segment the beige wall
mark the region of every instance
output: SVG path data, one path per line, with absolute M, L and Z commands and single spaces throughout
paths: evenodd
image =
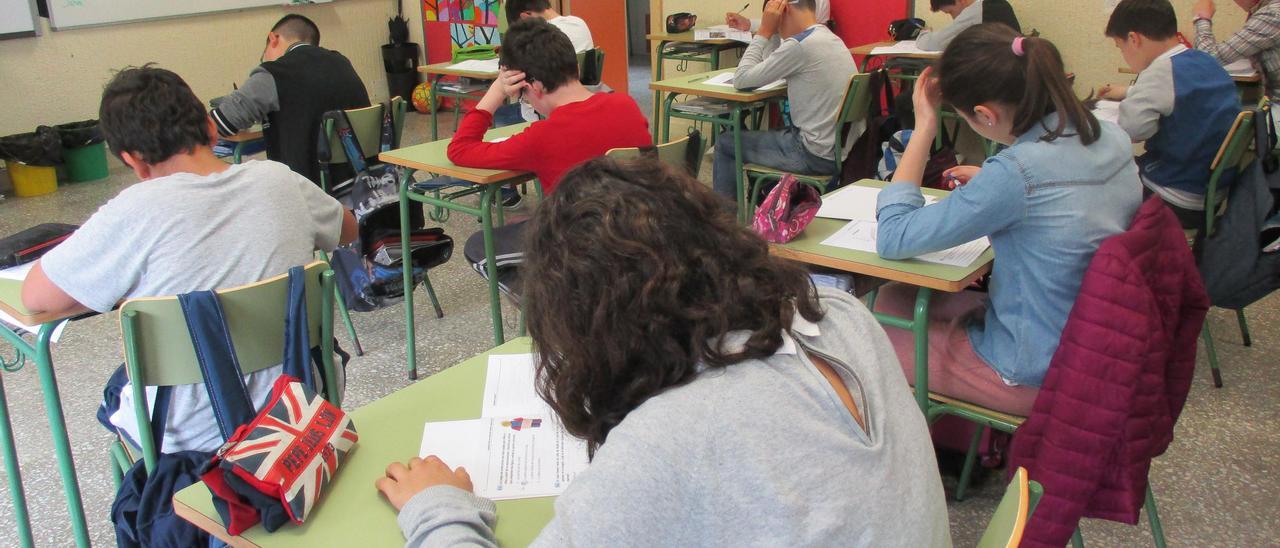
M 1011 0 L 1025 33 L 1037 28 L 1043 37 L 1053 41 L 1063 55 L 1067 70 L 1077 73 L 1076 90 L 1083 97 L 1091 90 L 1109 82 L 1127 83 L 1133 77 L 1116 72 L 1124 63 L 1112 41 L 1102 36 L 1110 13 L 1105 7 L 1113 3 L 1106 0 Z M 1243 24 L 1244 12 L 1230 1 L 1219 1 L 1214 27 L 1221 39 L 1228 36 Z M 1191 11 L 1194 0 L 1171 0 L 1178 14 L 1181 32 L 1194 42 Z M 929 13 L 929 0 L 916 0 L 916 13 L 935 28 L 950 23 L 950 16 Z
M 46 27 L 43 36 L 0 41 L 0 135 L 31 131 L 36 125 L 62 123 L 96 117 L 101 90 L 114 68 L 153 62 L 181 74 L 204 101 L 229 92 L 232 82 L 241 83 L 258 62 L 266 34 L 272 24 L 285 13 L 296 12 L 314 19 L 321 29 L 322 45 L 340 51 L 349 57 L 366 84 L 373 100 L 385 100 L 387 91 L 379 46 L 388 41 L 386 21 L 395 15 L 394 3 L 384 0 L 336 0 L 332 3 L 294 7 L 273 7 L 53 32 Z M 420 9 L 417 2 L 405 1 L 406 17 L 410 19 L 411 37 L 421 45 Z

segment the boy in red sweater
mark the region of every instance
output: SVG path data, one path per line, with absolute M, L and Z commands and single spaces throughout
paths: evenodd
M 535 173 L 546 195 L 552 193 L 563 174 L 578 164 L 603 155 L 612 148 L 645 147 L 652 145 L 647 121 L 635 101 L 626 94 L 593 93 L 580 83 L 574 47 L 565 34 L 542 18 L 523 18 L 511 25 L 504 37 L 500 55 L 500 74 L 476 107 L 463 118 L 448 149 L 448 158 L 456 164 L 469 167 L 530 171 Z M 508 97 L 526 102 L 547 119 L 533 123 L 521 133 L 497 143 L 484 142 L 483 135 L 492 126 L 493 114 Z M 515 286 L 516 267 L 522 260 L 524 222 L 494 228 L 494 236 L 499 283 L 510 292 Z M 486 274 L 482 232 L 470 236 L 464 247 L 464 256 L 482 276 Z
M 465 115 L 448 149 L 449 160 L 461 166 L 500 169 L 513 169 L 534 172 L 546 194 L 552 193 L 562 174 L 570 168 L 614 148 L 652 146 L 648 123 L 635 101 L 625 94 L 593 93 L 579 82 L 576 56 L 570 40 L 559 29 L 540 18 L 525 18 L 513 24 L 504 37 L 500 55 L 501 73 L 474 109 Z M 499 143 L 484 143 L 483 134 L 491 127 L 494 113 L 509 96 L 528 103 L 546 119 L 533 124 L 521 133 Z

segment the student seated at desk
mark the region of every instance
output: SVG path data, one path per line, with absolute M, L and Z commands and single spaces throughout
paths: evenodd
M 1214 33 L 1213 24 L 1216 8 L 1213 0 L 1198 0 L 1193 8 L 1195 31 L 1195 47 L 1210 54 L 1224 65 L 1248 58 L 1261 73 L 1266 87 L 1266 95 L 1274 101 L 1280 99 L 1280 0 L 1235 0 L 1235 4 L 1249 13 L 1244 26 L 1224 42 L 1219 42 Z
M 1094 253 L 1105 238 L 1125 231 L 1142 198 L 1129 137 L 1116 125 L 1098 122 L 1071 90 L 1057 48 L 1045 39 L 1024 37 L 1003 24 L 983 24 L 962 32 L 943 53 L 936 70 L 928 68 L 914 86 L 915 130 L 891 183 L 880 192 L 877 206 L 879 255 L 889 259 L 905 259 L 988 237 L 996 255 L 989 293 L 935 294 L 930 310 L 928 390 L 1008 413 L 1028 414 Z M 959 167 L 948 171 L 962 183 L 950 196 L 927 208 L 919 186 L 937 128 L 938 107 L 948 103 L 978 135 L 1009 146 L 980 167 Z M 885 287 L 876 303 L 879 311 L 910 318 L 916 291 L 898 284 Z M 914 379 L 913 336 L 903 329 L 887 329 L 909 379 Z
M 725 24 L 730 27 L 738 30 L 756 32 L 760 27 L 762 21 L 758 18 L 750 19 L 738 13 L 732 12 L 726 13 Z M 816 0 L 815 5 L 815 19 L 817 23 L 830 26 L 831 16 L 830 0 Z
M 789 172 L 819 175 L 837 175 L 835 161 L 837 154 L 846 154 L 847 150 L 835 150 L 838 110 L 851 76 L 857 73 L 857 68 L 845 44 L 826 27 L 816 23 L 814 0 L 768 0 L 760 29 L 744 53 L 734 76 L 734 85 L 739 89 L 757 88 L 781 79 L 786 80 L 792 127 L 778 130 L 744 132 L 741 136 L 743 164 L 753 163 Z M 731 198 L 735 197 L 737 176 L 733 140 L 725 134 L 714 149 L 713 184 L 716 191 Z M 850 147 L 865 130 L 865 122 L 852 129 L 846 141 Z
M 356 225 L 351 213 L 306 178 L 273 161 L 251 161 L 232 166 L 215 157 L 211 147 L 218 134 L 201 101 L 176 73 L 147 66 L 122 70 L 105 87 L 99 113 L 101 128 L 110 149 L 141 179 L 101 207 L 79 230 L 36 262 L 22 286 L 22 304 L 31 311 L 91 310 L 106 313 L 123 299 L 172 295 L 246 285 L 313 261 L 315 250 L 329 250 L 356 238 Z M 223 443 L 203 384 L 174 386 L 161 450 L 167 453 L 189 450 L 212 451 Z M 122 365 L 109 380 L 99 418 L 109 429 L 122 432 L 137 444 L 138 436 L 131 391 Z M 257 406 L 265 403 L 281 370 L 279 366 L 245 376 L 251 398 Z
M 770 255 L 767 244 L 738 222 L 720 199 L 699 182 L 651 160 L 628 163 L 599 158 L 573 169 L 533 217 L 524 301 L 534 346 L 541 358 L 539 389 L 568 431 L 587 440 L 593 462 L 556 501 L 556 515 L 533 544 L 539 546 L 771 546 L 950 546 L 949 524 L 940 477 L 924 418 L 914 403 L 883 330 L 866 307 L 846 292 L 814 288 L 803 269 Z M 399 512 L 398 520 L 409 546 L 493 546 L 494 502 L 474 496 L 468 474 L 433 457 L 391 464 L 376 485 Z
M 527 17 L 539 17 L 561 30 L 570 40 L 576 54 L 587 52 L 595 47 L 591 33 L 585 21 L 578 17 L 561 15 L 551 7 L 548 0 L 508 0 L 505 7 L 507 20 L 509 25 Z M 539 121 L 539 115 L 528 103 L 520 101 L 499 107 L 494 115 L 495 126 L 500 127 L 525 122 Z
M 320 47 L 320 31 L 313 21 L 299 14 L 289 14 L 280 19 L 268 34 L 261 64 L 252 71 L 243 86 L 229 95 L 215 100 L 215 107 L 211 114 L 222 136 L 229 137 L 262 122 L 268 159 L 284 163 L 294 171 L 320 184 L 317 144 L 323 114 L 329 111 L 355 109 L 371 106 L 365 86 L 348 59 L 338 52 Z M 347 163 L 335 166 L 334 181 L 341 182 L 352 177 Z
M 1204 200 L 1212 162 L 1241 109 L 1235 83 L 1213 57 L 1201 51 L 1188 49 L 1179 42 L 1175 10 L 1168 0 L 1122 0 L 1113 11 L 1105 33 L 1114 40 L 1126 63 L 1138 76 L 1132 86 L 1106 85 L 1098 91 L 1101 98 L 1120 101 L 1118 122 L 1134 142 L 1146 142 L 1145 153 L 1138 158 L 1141 180 L 1148 192 L 1158 194 L 1174 211 L 1184 228 L 1199 228 L 1204 222 Z
M 924 30 L 915 41 L 919 48 L 926 51 L 941 51 L 947 47 L 951 41 L 963 31 L 975 25 L 986 23 L 1002 23 L 1021 33 L 1021 27 L 1012 7 L 1007 0 L 930 0 L 930 8 L 932 12 L 944 12 L 954 20 L 952 24 L 939 30 Z

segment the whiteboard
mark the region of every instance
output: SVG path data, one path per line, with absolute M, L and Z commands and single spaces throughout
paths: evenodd
M 34 36 L 36 32 L 36 12 L 34 0 L 0 0 L 0 38 L 11 38 L 25 36 Z
M 200 14 L 257 7 L 320 3 L 325 3 L 333 0 L 48 0 L 51 28 L 58 30 L 77 27 Z

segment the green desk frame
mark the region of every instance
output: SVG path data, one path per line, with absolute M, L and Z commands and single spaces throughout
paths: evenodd
M 655 142 L 664 143 L 670 141 L 670 119 L 675 118 L 707 123 L 730 130 L 732 134 L 735 158 L 736 198 L 739 222 L 747 223 L 750 206 L 745 195 L 745 178 L 743 167 L 741 134 L 744 111 L 756 113 L 756 128 L 760 125 L 760 114 L 769 101 L 780 101 L 786 98 L 787 89 L 783 87 L 765 91 L 740 91 L 728 86 L 708 85 L 702 82 L 712 77 L 736 69 L 723 69 L 706 73 L 681 76 L 651 83 L 649 88 L 655 92 L 655 104 L 662 104 L 662 114 L 659 123 L 662 127 L 662 139 Z M 727 101 L 730 108 L 727 116 L 679 112 L 673 109 L 673 102 L 678 95 L 685 95 L 714 98 Z
M 652 81 L 657 82 L 664 80 L 665 61 L 669 60 L 685 62 L 696 62 L 708 64 L 713 72 L 720 69 L 720 54 L 724 51 L 746 48 L 746 44 L 730 40 L 722 39 L 698 41 L 694 39 L 694 31 L 684 33 L 670 34 L 650 34 L 645 37 L 648 41 L 657 43 Z M 687 52 L 669 51 L 667 46 L 673 44 L 696 44 L 705 48 L 696 52 Z M 659 120 L 660 110 L 659 103 L 655 100 L 653 110 L 653 120 Z M 658 144 L 659 128 L 656 124 L 653 128 L 653 138 Z
M 16 354 L 13 362 L 1 360 L 5 372 L 17 372 L 28 358 L 35 362 L 53 443 L 76 545 L 82 547 L 90 546 L 87 525 L 63 412 L 50 350 L 52 334 L 62 324 L 72 319 L 74 315 L 32 314 L 21 305 L 21 280 L 0 280 L 0 308 L 23 323 L 40 326 L 33 342 L 29 342 L 8 326 L 0 327 L 0 335 L 15 348 Z M 20 545 L 24 547 L 35 546 L 17 456 L 15 443 L 2 380 L 0 378 L 0 453 L 3 457 Z
M 456 211 L 477 217 L 481 220 L 486 260 L 486 274 L 495 347 L 504 343 L 502 314 L 494 255 L 493 226 L 495 208 L 499 227 L 503 224 L 503 211 L 497 200 L 498 189 L 504 184 L 526 181 L 533 178 L 531 174 L 519 171 L 478 169 L 461 167 L 448 160 L 447 151 L 450 140 L 440 140 L 382 153 L 378 156 L 381 161 L 402 167 L 399 195 L 403 257 L 409 257 L 409 205 L 411 200 L 434 206 L 433 218 L 438 220 L 447 211 Z M 458 178 L 477 184 L 447 194 L 440 190 L 425 191 L 412 188 L 413 175 L 417 170 Z M 405 302 L 407 344 L 407 367 L 410 379 L 416 379 L 416 331 L 412 295 L 406 295 Z M 487 140 L 516 134 L 528 127 L 528 123 L 502 127 L 488 131 L 485 136 Z M 413 287 L 411 263 L 406 260 L 403 269 L 405 287 Z M 479 194 L 479 208 L 458 203 L 458 198 Z
M 374 488 L 374 481 L 383 475 L 386 466 L 393 461 L 404 461 L 418 454 L 423 426 L 427 422 L 479 418 L 489 355 L 528 353 L 531 344 L 528 338 L 518 338 L 490 351 L 472 358 L 351 412 L 351 416 L 361 438 L 322 499 L 304 526 L 287 525 L 271 534 L 258 525 L 234 538 L 228 535 L 212 505 L 211 496 L 203 483 L 191 486 L 174 495 L 174 506 L 178 515 L 235 546 L 307 547 L 314 546 L 403 546 L 404 541 L 396 521 L 396 512 Z M 530 544 L 554 515 L 554 497 L 496 501 L 498 517 L 495 535 L 500 546 L 522 546 Z
M 456 130 L 461 111 L 460 102 L 464 100 L 477 100 L 480 98 L 472 93 L 438 89 L 440 81 L 444 76 L 454 76 L 489 81 L 496 80 L 497 72 L 482 72 L 464 71 L 448 68 L 456 63 L 451 61 L 421 66 L 418 70 L 427 75 L 429 86 L 429 110 L 431 121 L 431 141 L 438 141 L 437 109 L 438 103 L 442 97 L 454 98 L 454 129 Z
M 818 265 L 858 274 L 914 285 L 917 291 L 912 317 L 906 318 L 878 312 L 872 312 L 881 324 L 910 331 L 913 335 L 917 384 L 928 385 L 928 313 L 933 291 L 959 292 L 990 271 L 994 258 L 994 251 L 989 249 L 967 267 L 954 267 L 911 259 L 899 261 L 884 259 L 875 254 L 822 245 L 821 242 L 845 225 L 847 221 L 819 218 L 814 220 L 798 238 L 786 244 L 771 244 L 771 254 L 801 263 Z M 920 390 L 915 392 L 916 400 L 925 416 L 932 416 L 928 391 Z M 889 183 L 882 181 L 864 180 L 853 184 L 881 189 Z M 949 192 L 925 188 L 924 193 L 943 198 Z M 868 308 L 874 310 L 875 292 L 869 299 Z

